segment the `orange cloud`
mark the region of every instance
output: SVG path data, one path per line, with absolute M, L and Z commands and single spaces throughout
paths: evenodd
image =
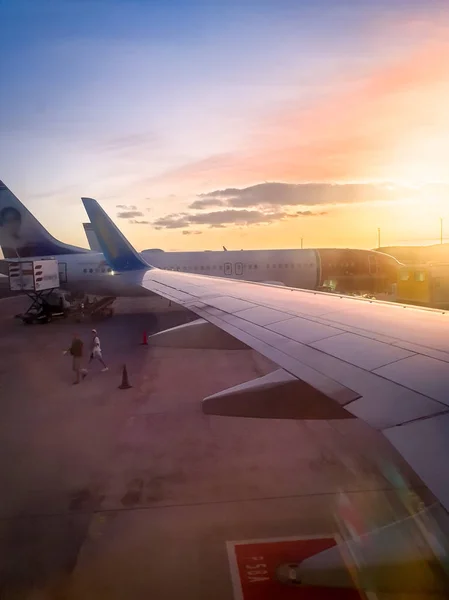
M 352 83 L 347 84 L 347 76 L 341 88 L 332 87 L 324 101 L 305 109 L 291 106 L 280 114 L 274 115 L 260 124 L 260 132 L 249 139 L 246 148 L 235 154 L 213 156 L 166 173 L 158 182 L 184 185 L 195 191 L 204 191 L 211 187 L 249 185 L 265 180 L 300 181 L 330 181 L 421 178 L 425 180 L 442 178 L 447 171 L 446 158 L 449 154 L 449 105 L 447 101 L 449 90 L 449 31 L 445 30 L 441 36 L 441 27 L 435 40 L 423 44 L 406 57 L 380 66 L 365 76 L 354 77 Z

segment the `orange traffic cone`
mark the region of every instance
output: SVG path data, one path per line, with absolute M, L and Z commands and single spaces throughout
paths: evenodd
M 122 381 L 120 387 L 119 385 L 119 389 L 127 389 L 132 388 L 131 384 L 129 382 L 127 370 L 126 365 L 127 364 L 123 365 L 122 377 Z
M 148 345 L 147 336 L 147 332 L 145 331 L 143 331 L 142 340 L 141 345 Z

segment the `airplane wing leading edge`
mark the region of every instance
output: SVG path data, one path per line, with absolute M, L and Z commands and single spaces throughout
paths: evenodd
M 115 272 L 125 272 L 131 285 L 138 284 L 147 290 L 178 303 L 273 361 L 286 372 L 336 403 L 351 415 L 359 418 L 382 432 L 397 449 L 445 507 L 449 511 L 449 477 L 445 473 L 445 458 L 449 453 L 449 314 L 439 311 L 310 291 L 155 269 L 135 259 L 135 251 L 94 199 L 82 199 L 107 260 Z

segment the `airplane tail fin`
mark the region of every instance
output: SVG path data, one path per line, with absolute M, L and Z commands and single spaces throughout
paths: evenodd
M 107 261 L 113 270 L 117 272 L 140 270 L 145 269 L 147 270 L 152 267 L 145 261 L 129 242 L 112 221 L 105 211 L 101 207 L 96 200 L 89 198 L 81 198 L 101 248 Z
M 53 256 L 88 252 L 87 250 L 66 244 L 55 239 L 20 201 L 4 183 L 0 181 L 0 246 L 6 259 L 18 258 Z

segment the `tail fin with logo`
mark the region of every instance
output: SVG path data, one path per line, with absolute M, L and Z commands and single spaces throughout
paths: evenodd
M 52 256 L 89 252 L 87 250 L 60 242 L 51 235 L 9 189 L 4 183 L 0 181 L 0 246 L 5 258 L 20 258 Z
M 107 261 L 113 270 L 117 272 L 129 271 L 147 269 L 152 268 L 133 247 L 112 221 L 96 200 L 89 198 L 82 198 L 82 201 L 91 222 L 101 248 Z

